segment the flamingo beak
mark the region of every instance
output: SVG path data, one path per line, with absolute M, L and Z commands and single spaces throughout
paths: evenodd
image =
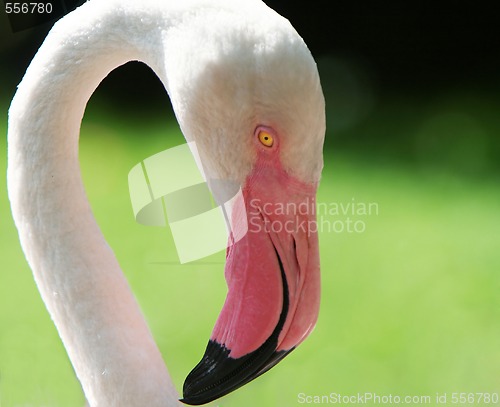
M 229 247 L 226 256 L 225 276 L 228 286 L 228 292 L 225 303 L 214 328 L 203 358 L 187 377 L 184 384 L 182 402 L 192 405 L 202 405 L 223 396 L 253 380 L 274 366 L 299 345 L 313 329 L 319 312 L 320 287 L 319 256 L 315 205 L 316 184 L 306 184 L 288 175 L 279 164 L 266 163 L 258 164 L 243 186 L 244 205 L 234 211 L 231 221 L 233 225 L 241 224 L 241 218 L 246 217 L 248 230 L 244 237 Z

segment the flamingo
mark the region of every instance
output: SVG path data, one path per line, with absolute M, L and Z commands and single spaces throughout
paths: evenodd
M 244 204 L 233 211 L 230 221 L 235 228 L 245 219 L 249 232 L 227 249 L 225 275 L 229 292 L 200 362 L 185 379 L 182 402 L 198 406 L 230 393 L 270 369 L 304 340 L 314 327 L 319 311 L 320 285 L 318 240 L 313 206 L 323 164 L 322 151 L 325 129 L 324 99 L 315 62 L 304 42 L 289 22 L 259 0 L 90 0 L 55 24 L 29 66 L 10 106 L 8 132 L 8 193 L 21 244 L 43 300 L 55 324 L 90 406 L 176 406 L 181 402 L 153 338 L 114 255 L 96 224 L 82 183 L 78 161 L 79 129 L 87 101 L 103 78 L 115 68 L 131 60 L 140 60 L 153 69 L 168 93 L 185 140 L 196 143 L 207 179 L 230 179 L 241 184 Z

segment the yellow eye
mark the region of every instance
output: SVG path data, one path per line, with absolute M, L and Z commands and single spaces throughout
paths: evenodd
M 273 136 L 269 133 L 265 131 L 261 131 L 258 135 L 259 140 L 264 146 L 268 147 L 272 147 L 273 145 Z

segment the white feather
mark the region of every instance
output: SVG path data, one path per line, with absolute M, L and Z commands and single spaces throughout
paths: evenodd
M 10 107 L 8 137 L 8 188 L 12 209 L 22 246 L 44 301 L 55 323 L 91 406 L 178 406 L 178 397 L 159 352 L 111 249 L 107 245 L 94 219 L 82 184 L 78 162 L 78 141 L 80 124 L 87 101 L 100 82 L 112 69 L 131 60 L 141 60 L 151 67 L 163 82 L 170 96 L 178 121 L 187 140 L 196 140 L 205 170 L 210 178 L 227 178 L 241 182 L 252 168 L 254 156 L 250 145 L 256 125 L 272 125 L 281 137 L 281 159 L 285 168 L 296 177 L 309 182 L 318 181 L 322 165 L 321 153 L 324 134 L 324 104 L 315 63 L 302 40 L 288 22 L 258 0 L 146 0 L 91 0 L 55 24 L 27 71 Z

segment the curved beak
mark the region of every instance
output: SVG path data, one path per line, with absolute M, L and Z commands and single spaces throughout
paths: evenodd
M 228 292 L 225 303 L 214 328 L 203 358 L 187 377 L 184 384 L 182 402 L 193 405 L 204 404 L 227 394 L 251 381 L 274 366 L 301 343 L 313 329 L 319 312 L 320 288 L 319 259 L 315 197 L 317 185 L 303 183 L 290 176 L 277 165 L 259 165 L 247 179 L 243 188 L 244 203 L 233 211 L 231 222 L 234 229 L 245 217 L 248 228 L 246 235 L 229 247 L 226 256 L 225 276 L 228 286 Z

